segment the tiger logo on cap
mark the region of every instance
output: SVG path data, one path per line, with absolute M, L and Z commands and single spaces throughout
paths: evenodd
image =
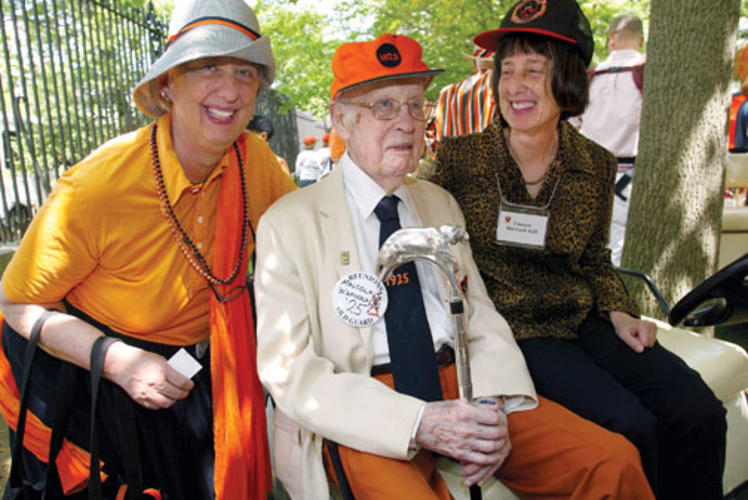
M 402 59 L 401 55 L 397 48 L 393 44 L 389 43 L 384 43 L 378 47 L 376 54 L 379 61 L 383 66 L 388 67 L 395 67 L 399 65 Z
M 516 5 L 510 22 L 517 24 L 525 24 L 540 18 L 545 13 L 547 5 L 547 0 L 523 0 Z

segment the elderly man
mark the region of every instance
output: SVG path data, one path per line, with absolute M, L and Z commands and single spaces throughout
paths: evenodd
M 407 177 L 418 165 L 424 130 L 424 91 L 435 73 L 421 60 L 421 47 L 409 37 L 385 34 L 372 41 L 340 45 L 334 56 L 330 113 L 335 129 L 345 141 L 348 150 L 331 174 L 313 186 L 282 198 L 262 217 L 257 235 L 258 362 L 260 377 L 276 401 L 275 452 L 276 472 L 294 498 L 328 499 L 328 486 L 323 456 L 328 459 L 327 470 L 337 469 L 336 480 L 358 500 L 371 498 L 444 499 L 452 498 L 434 466 L 434 453 L 460 460 L 466 484 L 481 483 L 494 473 L 524 498 L 652 498 L 635 449 L 620 436 L 609 432 L 536 395 L 524 361 L 505 322 L 491 304 L 467 244 L 453 247 L 469 302 L 469 343 L 474 391 L 483 404 L 458 401 L 450 319 L 444 303 L 445 287 L 429 266 L 419 263 L 402 265 L 387 282 L 388 307 L 376 300 L 384 286 L 372 276 L 379 245 L 399 226 L 465 225 L 460 211 L 451 195 L 433 184 Z

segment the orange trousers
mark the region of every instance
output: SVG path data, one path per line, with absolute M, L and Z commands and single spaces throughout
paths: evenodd
M 509 432 L 512 448 L 509 456 L 495 476 L 523 499 L 655 499 L 642 469 L 638 452 L 622 435 L 608 431 L 547 399 L 539 397 L 539 406 L 533 410 L 512 412 L 508 417 Z M 432 452 L 423 449 L 410 461 L 391 459 L 359 451 L 339 445 L 339 453 L 346 476 L 356 500 L 451 500 L 447 486 L 436 470 Z M 458 395 L 455 365 L 439 369 L 444 399 L 456 399 Z M 392 388 L 392 374 L 375 377 Z M 330 477 L 335 477 L 328 465 Z

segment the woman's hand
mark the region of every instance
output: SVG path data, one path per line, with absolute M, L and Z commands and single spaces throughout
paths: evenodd
M 611 311 L 609 314 L 616 333 L 628 346 L 638 353 L 642 353 L 646 347 L 652 347 L 656 340 L 657 327 L 652 321 L 637 319 L 622 311 Z
M 105 355 L 103 371 L 104 376 L 124 389 L 131 398 L 139 404 L 150 409 L 170 408 L 177 400 L 185 398 L 194 385 L 192 381 L 169 365 L 163 356 L 119 342 L 114 342 Z

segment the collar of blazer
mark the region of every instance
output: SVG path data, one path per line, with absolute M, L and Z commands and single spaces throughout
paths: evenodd
M 330 264 L 335 266 L 338 279 L 347 274 L 362 269 L 351 219 L 348 209 L 343 179 L 342 168 L 335 168 L 328 176 L 317 183 L 318 195 L 318 209 L 321 215 L 321 226 L 324 237 L 328 238 L 333 251 L 330 257 L 335 259 Z M 422 198 L 429 196 L 425 189 L 427 181 L 419 180 L 406 186 L 412 206 L 421 225 L 437 227 L 445 221 L 433 219 L 436 214 L 432 214 L 422 209 Z M 448 289 L 440 273 L 436 272 L 437 283 L 441 297 L 447 297 Z

